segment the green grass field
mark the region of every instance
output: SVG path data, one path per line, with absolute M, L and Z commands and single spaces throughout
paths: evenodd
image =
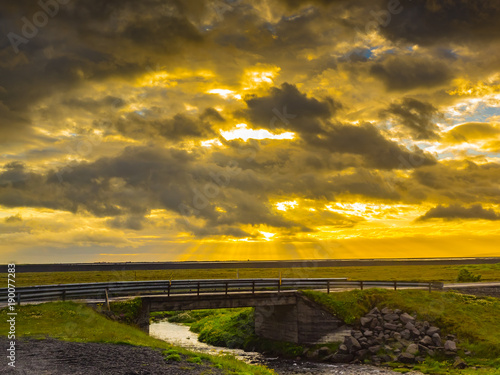
M 115 281 L 187 279 L 235 279 L 239 273 L 239 278 L 277 278 L 281 274 L 283 278 L 340 277 L 346 277 L 353 280 L 381 280 L 432 281 L 455 282 L 460 269 L 466 269 L 475 274 L 481 274 L 481 281 L 500 281 L 500 264 L 463 265 L 457 266 L 382 266 L 347 267 L 297 268 L 283 269 L 274 268 L 266 269 L 211 269 L 189 270 L 163 270 L 141 271 L 107 271 L 103 272 L 95 271 L 71 272 L 37 273 L 18 273 L 16 283 L 17 287 L 24 286 Z M 7 273 L 1 273 L 0 277 L 2 284 L 6 285 Z
M 95 342 L 132 345 L 156 348 L 163 350 L 166 357 L 176 361 L 181 356 L 194 365 L 200 361 L 224 370 L 226 374 L 245 375 L 249 374 L 264 375 L 271 375 L 275 373 L 265 367 L 248 365 L 230 356 L 212 356 L 204 354 L 191 352 L 179 347 L 174 346 L 164 341 L 153 338 L 136 328 L 125 324 L 109 320 L 86 305 L 70 302 L 54 302 L 36 305 L 16 306 L 17 318 L 16 333 L 17 337 L 28 337 L 38 339 L 44 339 L 48 337 L 63 340 L 81 342 Z M 0 331 L 4 336 L 9 330 L 7 319 L 7 309 L 1 309 L 0 314 Z

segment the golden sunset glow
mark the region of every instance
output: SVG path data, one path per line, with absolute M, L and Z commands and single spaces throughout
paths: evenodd
M 206 1 L 128 3 L 99 12 L 93 1 L 65 7 L 34 38 L 14 47 L 7 41 L 2 48 L 0 91 L 0 255 L 4 262 L 44 262 L 293 259 L 500 256 L 500 36 L 498 25 L 498 5 L 489 2 L 484 13 L 467 1 L 460 4 L 467 15 L 459 24 L 452 19 L 456 5 L 442 1 L 401 2 L 402 11 L 392 15 L 389 24 L 373 27 L 373 11 L 387 9 L 387 3 L 368 1 L 232 1 L 218 14 Z M 20 34 L 19 16 L 13 16 L 2 27 Z M 37 12 L 36 2 L 23 2 L 23 15 Z M 22 14 L 12 3 L 6 13 Z

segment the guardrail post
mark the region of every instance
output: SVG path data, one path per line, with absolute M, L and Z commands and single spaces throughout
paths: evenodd
M 255 294 L 255 281 L 252 281 L 252 294 Z
M 17 305 L 19 306 L 21 303 L 21 296 L 19 292 L 17 294 Z
M 108 288 L 105 288 L 105 295 L 107 310 L 110 311 L 109 299 L 108 292 Z
M 66 290 L 63 290 L 62 295 L 62 300 L 65 301 L 66 299 Z
M 429 293 L 431 293 L 432 288 L 432 284 L 433 283 L 429 282 L 428 289 Z
M 200 294 L 200 282 L 198 282 L 197 285 L 197 296 L 201 295 Z
M 278 293 L 280 293 L 281 287 L 281 283 L 282 282 L 278 281 Z
M 364 290 L 362 289 L 364 288 L 363 281 L 360 281 L 360 290 Z
M 228 292 L 228 282 L 225 282 L 225 293 L 227 296 Z
M 327 281 L 327 293 L 330 294 L 330 281 Z
M 394 289 L 396 292 L 397 288 L 397 281 L 394 281 Z

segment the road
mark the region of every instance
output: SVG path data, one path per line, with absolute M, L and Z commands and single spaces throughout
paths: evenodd
M 16 273 L 37 272 L 64 272 L 87 271 L 116 271 L 139 270 L 163 270 L 186 269 L 229 269 L 256 268 L 291 268 L 314 267 L 389 266 L 414 265 L 414 266 L 447 265 L 482 264 L 493 264 L 500 263 L 500 257 L 491 257 L 487 258 L 465 258 L 395 259 L 354 259 L 306 260 L 264 261 L 231 261 L 209 262 L 137 262 L 115 263 L 71 263 L 49 264 L 16 264 Z M 2 269 L 7 269 L 7 265 L 1 265 Z

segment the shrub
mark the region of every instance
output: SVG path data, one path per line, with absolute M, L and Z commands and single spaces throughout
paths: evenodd
M 457 279 L 458 282 L 475 282 L 480 281 L 481 277 L 481 275 L 475 275 L 466 269 L 461 269 L 459 272 Z

